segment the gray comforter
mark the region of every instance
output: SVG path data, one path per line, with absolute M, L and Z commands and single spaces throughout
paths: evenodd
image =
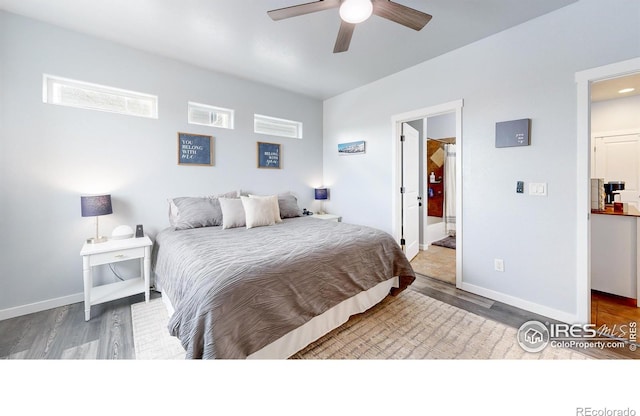
M 157 235 L 154 251 L 154 270 L 156 284 L 171 301 L 175 309 L 168 326 L 170 333 L 179 339 L 187 352 L 187 358 L 244 358 L 348 298 L 394 276 L 400 276 L 400 291 L 413 282 L 415 275 L 400 247 L 389 234 L 369 227 L 320 220 L 312 217 L 288 218 L 282 223 L 267 227 L 223 229 L 219 226 L 176 231 L 168 228 Z

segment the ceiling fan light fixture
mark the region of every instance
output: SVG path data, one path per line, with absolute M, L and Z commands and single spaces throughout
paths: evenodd
M 342 20 L 348 23 L 357 24 L 365 21 L 372 15 L 373 7 L 371 0 L 344 0 L 340 7 L 339 13 Z

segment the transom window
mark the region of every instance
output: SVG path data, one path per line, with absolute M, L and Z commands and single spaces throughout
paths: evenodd
M 262 115 L 254 114 L 254 133 L 292 138 L 302 139 L 302 132 L 303 124 L 300 122 L 278 118 Z
M 193 124 L 209 126 L 228 129 L 234 129 L 234 110 L 203 104 L 192 102 L 188 102 L 188 123 Z
M 43 79 L 43 103 L 79 108 L 102 111 L 149 118 L 158 119 L 158 96 L 146 94 L 103 85 L 53 76 L 44 74 Z

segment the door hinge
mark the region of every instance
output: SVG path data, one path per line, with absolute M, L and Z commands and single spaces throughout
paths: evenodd
M 406 244 L 406 240 L 405 239 L 401 239 L 400 241 L 400 245 L 403 246 Z
M 406 192 L 406 188 L 405 187 L 401 187 L 400 189 L 400 193 L 403 194 Z
M 400 141 L 403 142 L 405 142 L 405 136 L 403 135 L 400 136 Z

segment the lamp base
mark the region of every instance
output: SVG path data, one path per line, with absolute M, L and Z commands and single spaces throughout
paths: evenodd
M 103 243 L 108 241 L 108 238 L 103 236 L 99 236 L 101 237 L 95 237 L 87 239 L 86 242 L 88 244 L 94 244 Z

